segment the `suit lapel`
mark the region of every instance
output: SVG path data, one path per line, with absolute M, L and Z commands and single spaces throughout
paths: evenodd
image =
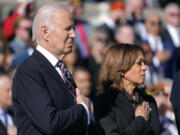
M 3 135 L 7 135 L 7 131 L 5 126 L 4 125 L 0 119 L 0 132 L 1 134 L 0 135 L 2 134 Z
M 33 55 L 35 58 L 39 63 L 42 67 L 45 72 L 45 74 L 46 72 L 49 77 L 50 75 L 52 79 L 53 78 L 56 82 L 57 80 L 59 85 L 60 83 L 62 87 L 63 86 L 65 89 L 66 87 L 66 86 L 63 80 L 59 74 L 56 70 L 54 66 L 53 68 L 53 66 L 41 53 L 36 50 L 35 50 L 33 54 Z
M 174 45 L 173 42 L 173 41 L 170 35 L 168 30 L 166 29 L 168 28 L 165 28 L 165 32 L 163 33 L 166 33 L 166 42 L 167 40 L 170 44 Z
M 70 93 L 68 87 L 64 81 L 56 70 L 54 66 L 42 55 L 39 51 L 35 50 L 32 56 L 33 58 L 34 59 L 39 63 L 42 69 L 42 71 L 47 75 L 45 75 L 48 82 L 48 80 L 51 81 L 48 79 L 52 79 L 51 82 L 53 81 L 53 83 L 51 83 L 51 87 L 56 88 L 54 89 L 58 89 L 57 91 L 52 94 L 55 100 L 56 99 L 60 97 L 56 95 L 62 95 L 61 91 L 62 92 L 67 96 L 67 99 L 69 99 L 67 103 L 63 105 L 66 107 L 68 107 L 74 104 L 75 103 L 74 101 L 74 97 Z M 59 106 L 62 107 L 62 102 L 60 103 L 57 100 L 57 104 L 60 104 Z M 64 101 L 66 101 L 65 99 Z

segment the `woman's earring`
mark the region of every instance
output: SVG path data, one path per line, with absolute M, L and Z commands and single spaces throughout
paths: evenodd
M 122 73 L 120 73 L 121 77 L 124 77 L 124 73 L 120 72 Z

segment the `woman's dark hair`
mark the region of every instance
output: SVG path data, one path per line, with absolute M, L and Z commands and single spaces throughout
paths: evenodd
M 128 71 L 134 64 L 140 52 L 141 53 L 144 55 L 144 51 L 143 50 L 140 46 L 136 45 L 124 44 L 116 44 L 112 46 L 111 46 L 106 53 L 102 64 L 100 69 L 99 76 L 100 90 L 102 91 L 110 89 L 114 89 L 123 90 L 124 88 L 122 81 L 122 77 L 124 73 Z

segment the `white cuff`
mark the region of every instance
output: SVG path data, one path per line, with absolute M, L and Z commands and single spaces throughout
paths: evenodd
M 88 125 L 90 125 L 90 114 L 88 108 L 84 103 L 79 103 L 82 104 L 85 109 L 87 113 L 88 121 Z

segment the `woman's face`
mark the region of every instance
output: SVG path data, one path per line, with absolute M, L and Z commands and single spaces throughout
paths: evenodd
M 146 64 L 145 63 L 145 59 L 142 53 L 141 52 L 139 53 L 134 65 L 124 74 L 124 79 L 125 79 L 131 83 L 133 83 L 135 85 L 143 84 L 145 79 L 145 72 L 147 68 Z

